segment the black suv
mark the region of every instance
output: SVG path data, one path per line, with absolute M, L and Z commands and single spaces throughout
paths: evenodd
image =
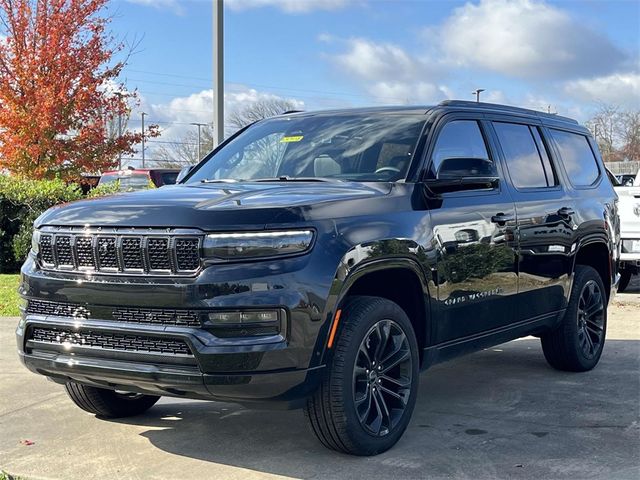
M 358 455 L 378 454 L 394 445 L 407 426 L 416 401 L 420 371 L 446 359 L 528 335 L 540 336 L 548 364 L 560 370 L 587 371 L 597 364 L 604 346 L 608 302 L 615 288 L 619 230 L 616 198 L 591 135 L 574 120 L 518 108 L 450 100 L 433 107 L 384 108 L 289 114 L 257 122 L 232 136 L 194 168 L 180 185 L 69 204 L 49 210 L 36 221 L 32 250 L 21 271 L 22 318 L 16 333 L 20 357 L 28 368 L 64 385 L 72 400 L 82 409 L 106 418 L 143 413 L 162 396 L 230 401 L 256 405 L 275 402 L 304 409 L 312 430 L 327 448 Z

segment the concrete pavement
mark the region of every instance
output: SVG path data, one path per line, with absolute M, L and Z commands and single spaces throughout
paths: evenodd
M 593 372 L 581 374 L 557 372 L 547 366 L 537 339 L 526 338 L 437 366 L 421 375 L 420 393 L 413 419 L 403 439 L 390 451 L 374 458 L 354 458 L 325 450 L 308 431 L 301 411 L 272 412 L 249 410 L 230 404 L 163 399 L 145 415 L 122 421 L 102 421 L 76 408 L 60 387 L 26 371 L 16 359 L 13 334 L 16 319 L 0 319 L 0 470 L 30 478 L 73 479 L 122 479 L 209 478 L 242 479 L 286 477 L 297 478 L 403 478 L 536 479 L 567 478 L 640 479 L 640 283 L 636 280 L 630 293 L 620 296 L 610 310 L 607 344 L 600 364 Z M 35 442 L 30 447 L 21 443 L 21 439 Z

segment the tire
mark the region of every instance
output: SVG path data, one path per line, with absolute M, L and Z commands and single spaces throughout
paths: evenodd
M 342 310 L 340 328 L 334 350 L 320 386 L 305 406 L 305 415 L 313 432 L 324 446 L 348 454 L 366 456 L 379 454 L 391 448 L 400 438 L 408 425 L 416 401 L 419 379 L 419 365 L 418 346 L 411 322 L 403 310 L 395 303 L 379 297 L 355 296 L 348 299 Z M 386 337 L 388 342 L 378 341 Z
M 632 276 L 632 271 L 629 269 L 624 269 L 621 273 L 621 277 L 619 281 L 618 288 L 618 292 L 621 293 L 625 291 L 629 284 Z
M 597 365 L 603 350 L 606 335 L 607 313 L 607 300 L 603 282 L 597 271 L 589 266 L 577 265 L 575 270 L 573 284 L 568 306 L 560 325 L 554 330 L 542 336 L 541 341 L 544 354 L 549 365 L 556 369 L 564 371 L 583 372 L 593 369 Z
M 104 418 L 118 418 L 138 415 L 143 413 L 153 406 L 161 397 L 149 395 L 121 393 L 111 390 L 70 382 L 65 384 L 65 388 L 72 401 L 79 407 L 88 412 Z

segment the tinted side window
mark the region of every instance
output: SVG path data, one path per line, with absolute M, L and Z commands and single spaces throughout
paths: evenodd
M 529 126 L 520 124 L 494 122 L 494 127 L 506 159 L 507 165 L 515 188 L 534 188 L 545 187 L 554 185 L 552 173 L 547 174 L 540 151 Z
M 542 162 L 544 167 L 548 185 L 558 185 L 558 182 L 556 172 L 552 164 L 546 145 L 542 138 L 538 127 L 530 127 L 538 148 L 538 151 L 542 159 Z
M 585 136 L 578 134 L 552 129 L 550 129 L 551 134 L 558 147 L 562 161 L 568 174 L 571 183 L 576 186 L 588 186 L 594 183 L 597 179 L 599 175 L 599 171 L 595 157 Z
M 489 160 L 489 155 L 478 122 L 474 120 L 455 120 L 446 124 L 440 132 L 436 142 L 432 156 L 432 174 L 435 174 L 443 160 L 449 158 L 480 158 Z

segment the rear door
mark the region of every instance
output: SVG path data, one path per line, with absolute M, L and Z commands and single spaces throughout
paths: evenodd
M 444 193 L 430 207 L 437 258 L 436 280 L 437 284 L 437 325 L 435 334 L 438 344 L 502 327 L 516 320 L 517 266 L 514 239 L 516 216 L 514 204 L 508 190 L 501 183 L 494 188 Z M 486 126 L 481 118 L 466 114 L 450 114 L 443 117 L 435 127 L 434 136 L 427 154 L 428 163 L 427 178 L 435 178 L 438 167 L 445 158 L 482 158 L 493 161 L 497 172 L 501 176 L 501 167 L 491 153 L 487 139 Z
M 492 130 L 501 157 L 506 167 L 507 184 L 515 203 L 517 222 L 519 288 L 518 319 L 523 320 L 534 318 L 560 310 L 565 307 L 572 265 L 572 257 L 576 235 L 575 210 L 574 201 L 561 182 L 549 148 L 544 139 L 541 126 L 538 122 L 506 117 L 492 117 Z

